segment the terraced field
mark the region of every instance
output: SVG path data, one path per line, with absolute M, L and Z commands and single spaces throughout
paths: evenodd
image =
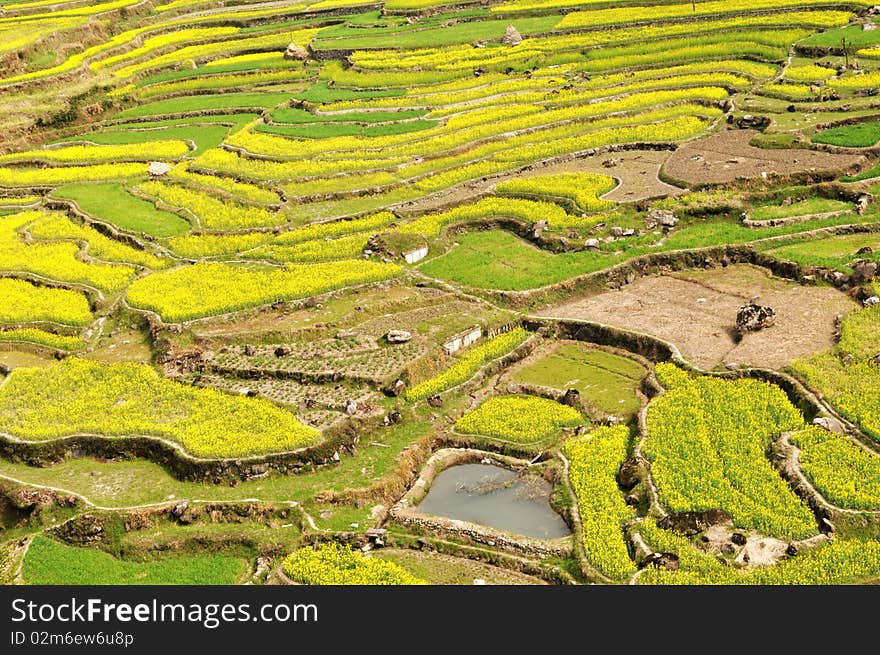
M 34 584 L 99 583 L 662 583 L 839 584 L 880 580 L 880 501 L 874 480 L 880 463 L 880 316 L 878 310 L 880 30 L 868 0 L 703 0 L 496 0 L 450 4 L 434 0 L 252 2 L 193 0 L 0 1 L 0 558 L 0 582 Z M 515 482 L 460 485 L 455 492 L 491 495 L 521 485 L 567 525 L 566 536 L 544 540 L 420 513 L 417 505 L 435 477 L 464 464 L 515 470 Z M 82 532 L 104 535 L 83 545 Z

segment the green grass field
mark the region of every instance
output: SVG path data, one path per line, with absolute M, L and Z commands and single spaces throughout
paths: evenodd
M 207 150 L 218 146 L 231 130 L 228 126 L 209 124 L 161 128 L 117 130 L 110 130 L 91 133 L 83 137 L 72 137 L 66 141 L 76 141 L 83 140 L 105 145 L 144 143 L 157 140 L 182 140 L 195 142 L 196 148 L 190 152 L 189 156 L 195 157 Z M 139 127 L 133 124 L 133 128 Z
M 261 124 L 256 127 L 256 131 L 265 133 L 298 138 L 307 138 L 312 139 L 348 136 L 371 137 L 410 133 L 428 129 L 437 125 L 438 121 L 432 120 L 418 120 L 365 126 L 340 122 L 322 124 L 300 125 L 275 124 L 269 125 Z
M 880 43 L 880 35 L 877 30 L 865 30 L 859 25 L 854 25 L 841 28 L 827 30 L 816 34 L 801 41 L 801 45 L 808 46 L 816 46 L 841 49 L 844 38 L 848 46 L 862 48 L 872 46 Z
M 585 401 L 607 414 L 630 415 L 638 411 L 641 404 L 635 392 L 646 372 L 642 365 L 631 359 L 578 344 L 562 344 L 551 354 L 515 372 L 514 380 L 524 383 L 545 386 L 562 390 L 573 388 L 578 390 Z
M 632 258 L 651 253 L 753 242 L 770 237 L 794 234 L 831 226 L 873 221 L 877 218 L 871 215 L 857 216 L 852 212 L 840 216 L 766 228 L 749 228 L 732 219 L 703 220 L 683 226 L 657 245 L 658 237 L 650 233 L 640 237 L 633 237 L 620 244 L 603 245 L 603 250 L 552 254 L 504 230 L 487 230 L 467 233 L 456 237 L 460 245 L 420 266 L 420 270 L 430 276 L 478 288 L 508 290 L 527 290 L 549 285 L 577 276 L 595 272 Z
M 69 546 L 42 536 L 36 536 L 30 546 L 24 561 L 22 574 L 27 584 L 48 585 L 160 585 L 176 584 L 217 585 L 232 584 L 241 580 L 247 569 L 247 563 L 243 559 L 221 556 L 180 556 L 144 562 L 134 562 L 117 559 L 106 553 L 95 549 Z
M 873 121 L 860 123 L 823 130 L 812 137 L 812 142 L 847 147 L 870 147 L 876 145 L 880 138 L 880 122 Z
M 53 192 L 54 196 L 75 201 L 82 211 L 97 219 L 111 223 L 125 230 L 145 233 L 157 237 L 169 237 L 187 232 L 190 228 L 189 222 L 177 214 L 157 209 L 153 203 L 139 198 L 127 192 L 121 183 L 105 183 L 103 184 L 80 184 L 61 187 Z
M 858 234 L 835 236 L 823 239 L 802 241 L 766 250 L 765 252 L 777 258 L 794 261 L 801 265 L 816 266 L 821 266 L 846 272 L 851 270 L 847 264 L 857 258 L 857 251 L 866 246 L 874 249 L 874 253 L 866 255 L 859 255 L 858 258 L 876 259 L 880 258 L 880 233 L 864 233 Z
M 788 205 L 774 204 L 759 204 L 751 209 L 750 216 L 753 220 L 766 220 L 826 213 L 851 209 L 853 204 L 843 201 L 816 197 L 792 203 Z
M 175 97 L 157 101 L 127 109 L 115 115 L 113 119 L 119 119 L 192 113 L 202 111 L 219 110 L 235 108 L 272 108 L 291 98 L 291 93 L 274 93 L 232 93 Z

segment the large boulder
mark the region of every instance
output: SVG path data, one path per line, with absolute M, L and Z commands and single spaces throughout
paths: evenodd
M 858 260 L 853 266 L 853 272 L 850 277 L 850 283 L 854 285 L 861 285 L 872 281 L 877 275 L 880 268 L 880 263 L 868 260 Z
M 504 34 L 502 38 L 502 43 L 506 45 L 513 46 L 519 45 L 523 41 L 522 37 L 518 31 L 513 25 L 509 25 L 506 29 Z
M 390 329 L 386 335 L 386 340 L 390 343 L 394 344 L 405 343 L 411 340 L 413 335 L 409 331 L 398 329 Z
M 678 223 L 678 218 L 673 213 L 666 210 L 658 209 L 654 209 L 649 212 L 648 221 L 649 228 L 658 225 L 665 227 L 675 227 Z
M 739 309 L 737 313 L 736 322 L 737 331 L 741 334 L 750 331 L 757 331 L 771 326 L 775 323 L 776 317 L 776 313 L 773 308 L 759 305 L 753 302 L 750 302 Z
M 628 459 L 622 464 L 617 476 L 618 484 L 625 490 L 630 490 L 636 486 L 640 481 L 646 477 L 649 466 L 648 462 L 642 455 L 634 455 Z
M 308 51 L 304 48 L 294 43 L 290 43 L 282 56 L 287 60 L 302 61 L 308 59 L 309 55 Z

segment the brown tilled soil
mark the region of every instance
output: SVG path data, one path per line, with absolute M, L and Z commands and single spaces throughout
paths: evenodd
M 684 272 L 676 275 L 644 277 L 620 290 L 607 291 L 540 310 L 537 314 L 546 317 L 577 319 L 611 325 L 657 337 L 676 345 L 685 358 L 704 369 L 712 369 L 729 363 L 779 369 L 795 358 L 817 353 L 833 345 L 836 317 L 857 307 L 856 303 L 837 290 L 826 287 L 807 287 L 774 277 L 764 269 L 748 265 L 736 265 L 725 268 Z M 762 331 L 747 333 L 738 344 L 735 339 L 734 327 L 737 309 L 757 295 L 759 304 L 772 306 L 777 312 L 776 324 Z
M 759 178 L 763 173 L 786 176 L 804 173 L 829 173 L 842 174 L 862 162 L 864 158 L 860 155 L 844 155 L 800 149 L 763 149 L 752 146 L 748 143 L 758 133 L 754 130 L 734 130 L 724 131 L 706 138 L 685 143 L 667 159 L 663 167 L 664 174 L 689 185 L 727 183 L 739 178 Z

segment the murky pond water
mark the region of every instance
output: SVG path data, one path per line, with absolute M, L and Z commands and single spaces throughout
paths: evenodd
M 570 535 L 570 530 L 559 514 L 554 511 L 548 501 L 553 486 L 537 476 L 520 477 L 516 472 L 499 466 L 484 464 L 463 464 L 449 467 L 436 476 L 427 495 L 418 506 L 418 510 L 425 514 L 467 521 L 535 538 L 555 538 Z

